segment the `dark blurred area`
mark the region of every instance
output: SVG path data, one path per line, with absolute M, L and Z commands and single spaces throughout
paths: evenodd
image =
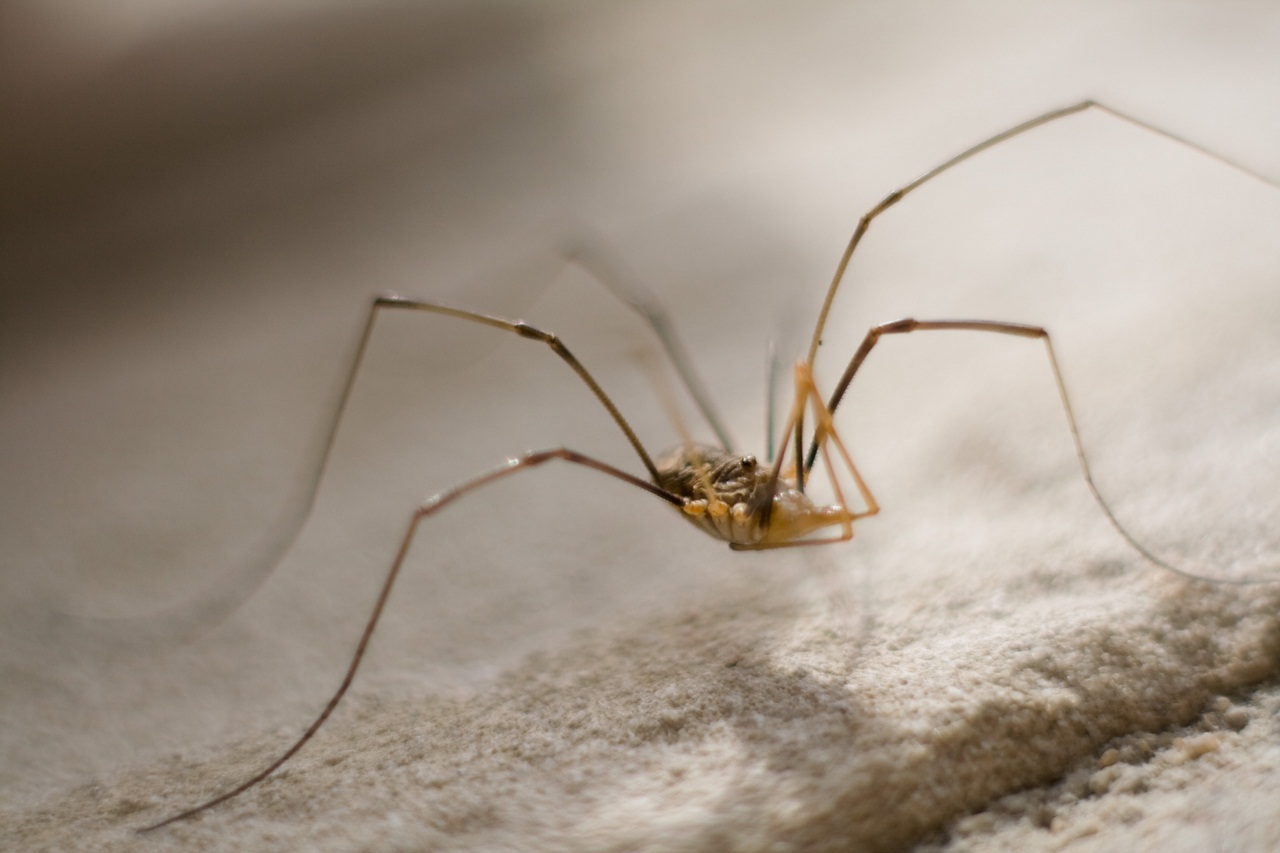
M 537 177 L 546 167 L 544 138 L 561 116 L 560 94 L 542 66 L 540 33 L 550 9 L 506 3 L 267 4 L 207 3 L 170 10 L 135 4 L 13 2 L 0 6 L 0 113 L 7 117 L 0 139 L 0 278 L 3 282 L 0 359 L 26 358 L 61 334 L 90 334 L 122 311 L 151 311 L 206 283 L 180 274 L 194 266 L 261 250 L 288 257 L 299 238 L 315 246 L 362 226 L 373 199 L 385 206 L 389 187 L 415 180 L 443 206 L 464 204 L 477 190 L 474 171 L 484 168 L 496 187 Z M 253 276 L 220 276 L 222 290 L 253 287 Z
M 3 58 L 4 111 L 12 119 L 0 146 L 6 164 L 3 209 L 6 226 L 28 224 L 139 186 L 162 182 L 185 164 L 276 136 L 363 104 L 369 97 L 406 81 L 437 80 L 444 86 L 475 73 L 476 60 L 505 56 L 518 63 L 530 23 L 482 5 L 462 11 L 429 4 L 367 11 L 346 7 L 283 20 L 215 20 L 198 27 L 163 28 L 122 44 L 92 44 L 76 23 L 32 6 L 5 7 Z M 471 98 L 466 104 L 451 104 L 453 121 L 462 119 L 461 106 L 481 122 L 485 101 Z M 396 141 L 383 138 L 383 150 L 370 152 L 393 158 Z M 445 138 L 448 126 L 435 128 Z

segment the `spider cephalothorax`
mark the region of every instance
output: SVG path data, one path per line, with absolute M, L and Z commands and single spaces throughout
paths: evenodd
M 769 490 L 770 470 L 760 467 L 755 456 L 733 453 L 711 445 L 698 444 L 676 447 L 655 460 L 659 472 L 658 485 L 677 496 L 690 500 L 707 499 L 706 489 L 711 488 L 720 499 L 731 506 L 743 503 L 750 505 L 762 503 Z

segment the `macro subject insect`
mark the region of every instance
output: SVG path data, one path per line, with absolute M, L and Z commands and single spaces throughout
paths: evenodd
M 1170 564 L 1153 553 L 1121 524 L 1094 482 L 1050 334 L 1044 327 L 995 319 L 901 319 L 875 325 L 863 337 L 834 388 L 824 395 L 814 381 L 814 367 L 829 315 L 853 255 L 874 220 L 923 184 L 993 146 L 1056 120 L 1093 109 L 1184 146 L 1266 182 L 1271 181 L 1196 144 L 1095 101 L 1084 101 L 1039 115 L 973 145 L 884 197 L 861 217 L 841 257 L 815 320 L 806 355 L 792 366 L 792 387 L 780 430 L 769 429 L 764 454 L 754 455 L 736 448 L 662 307 L 643 285 L 615 271 L 589 247 L 576 247 L 568 253 L 646 321 L 718 443 L 697 444 L 681 426 L 682 442 L 665 453 L 652 456 L 614 401 L 559 337 L 534 325 L 394 294 L 379 295 L 372 302 L 328 430 L 307 503 L 314 497 L 379 314 L 392 309 L 415 310 L 485 325 L 548 347 L 589 389 L 631 446 L 643 469 L 643 477 L 565 447 L 526 452 L 430 498 L 414 510 L 382 581 L 381 589 L 338 688 L 315 719 L 276 760 L 234 788 L 142 829 L 147 832 L 193 816 L 245 793 L 271 775 L 311 740 L 341 701 L 353 681 L 403 563 L 422 523 L 453 503 L 495 482 L 555 461 L 588 468 L 642 490 L 670 505 L 675 514 L 735 550 L 757 550 L 826 544 L 852 539 L 856 522 L 881 510 L 841 437 L 834 417 L 853 379 L 877 344 L 887 336 L 939 331 L 976 332 L 1034 339 L 1043 345 L 1084 481 L 1111 526 L 1143 557 L 1163 569 L 1194 580 L 1218 583 L 1261 583 L 1272 579 L 1210 580 Z M 807 488 L 819 463 L 834 502 L 816 501 Z

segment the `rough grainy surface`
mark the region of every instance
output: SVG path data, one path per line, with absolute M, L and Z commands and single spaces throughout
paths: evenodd
M 135 830 L 233 786 L 281 752 L 334 690 L 412 505 L 524 448 L 565 444 L 638 472 L 628 445 L 560 363 L 530 342 L 420 317 L 382 317 L 310 521 L 273 573 L 258 571 L 285 536 L 317 428 L 369 292 L 391 287 L 538 323 L 562 334 L 656 450 L 676 440 L 638 365 L 636 320 L 587 279 L 532 254 L 589 221 L 663 297 L 744 448 L 763 446 L 758 390 L 765 339 L 811 323 L 826 279 L 857 217 L 887 192 L 964 145 L 1044 109 L 1094 94 L 1274 176 L 1275 12 L 1223 16 L 1215 4 L 1037 5 L 1033 14 L 978 4 L 810 4 L 803 8 L 677 2 L 613 8 L 472 4 L 257 13 L 228 2 L 181 20 L 47 18 L 34 4 L 12 14 L 39 49 L 0 50 L 19 71 L 3 94 L 31 119 L 0 143 L 6 169 L 0 346 L 0 539 L 0 850 L 705 851 L 1271 850 L 1280 847 L 1280 585 L 1235 586 L 1192 581 L 1149 565 L 1109 527 L 1082 481 L 1039 343 L 940 333 L 884 342 L 866 364 L 837 421 L 884 509 L 848 545 L 766 554 L 731 554 L 638 490 L 565 466 L 527 473 L 451 506 L 422 529 L 354 689 L 316 739 L 265 784 L 197 818 L 140 837 Z M 817 380 L 828 388 L 869 323 L 903 315 L 1042 321 L 1052 329 L 1099 485 L 1137 537 L 1177 565 L 1229 580 L 1274 574 L 1280 564 L 1280 344 L 1280 190 L 1102 115 L 1084 114 L 987 153 L 893 208 L 868 235 L 824 339 Z
M 1275 845 L 1280 829 L 1271 789 L 1280 766 L 1280 694 L 1273 684 L 1236 698 L 1219 697 L 1198 720 L 1186 727 L 1156 733 L 1143 731 L 1118 738 L 1098 755 L 1074 769 L 1056 784 L 1013 794 L 990 803 L 982 812 L 962 818 L 948 827 L 947 843 L 921 845 L 921 850 L 1042 850 L 1186 849 L 1263 850 Z
M 147 838 L 155 846 L 220 849 L 231 826 L 237 844 L 259 849 L 277 842 L 330 849 L 751 850 L 783 845 L 812 850 L 898 850 L 945 827 L 955 849 L 1024 849 L 1034 843 L 1052 849 L 1119 823 L 1122 841 L 1173 830 L 1133 825 L 1176 810 L 1190 824 L 1244 805 L 1258 814 L 1234 830 L 1243 839 L 1275 841 L 1276 816 L 1263 783 L 1275 766 L 1275 690 L 1251 691 L 1280 661 L 1277 592 L 1208 592 L 1198 585 L 1107 578 L 1105 594 L 1058 591 L 1047 605 L 1043 586 L 1029 585 L 1002 608 L 947 621 L 945 602 L 863 633 L 815 601 L 778 600 L 778 590 L 751 593 L 585 635 L 554 656 L 532 658 L 481 695 L 467 701 L 359 702 L 286 772 L 252 795 L 202 819 Z M 68 844 L 71 825 L 87 849 L 135 849 L 130 825 L 184 805 L 255 767 L 280 741 L 274 732 L 184 760 L 163 760 L 69 792 L 8 822 L 11 839 L 36 850 Z

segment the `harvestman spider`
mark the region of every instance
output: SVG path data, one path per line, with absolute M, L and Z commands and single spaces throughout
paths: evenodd
M 584 249 L 570 254 L 650 325 L 693 400 L 719 441 L 719 446 L 694 444 L 690 439 L 655 461 L 607 393 L 557 336 L 528 324 L 392 294 L 374 298 L 309 486 L 310 491 L 289 541 L 296 536 L 309 512 L 379 312 L 392 308 L 418 310 L 482 324 L 546 344 L 586 385 L 615 421 L 645 468 L 647 480 L 565 447 L 529 452 L 428 499 L 412 515 L 342 681 L 314 721 L 283 754 L 263 770 L 227 792 L 139 831 L 150 831 L 190 817 L 232 799 L 263 781 L 297 753 L 328 719 L 352 683 L 420 523 L 457 500 L 496 481 L 554 460 L 580 465 L 635 486 L 672 505 L 688 522 L 739 551 L 834 543 L 852 539 L 854 521 L 878 513 L 879 507 L 841 440 L 832 417 L 857 372 L 882 337 L 922 331 L 975 331 L 1042 340 L 1083 477 L 1097 505 L 1117 532 L 1144 558 L 1164 569 L 1197 581 L 1240 584 L 1263 583 L 1271 579 L 1211 580 L 1177 568 L 1152 553 L 1121 524 L 1094 483 L 1050 336 L 1044 327 L 996 320 L 898 320 L 877 325 L 868 331 L 829 398 L 823 400 L 813 380 L 813 367 L 828 315 L 851 258 L 872 222 L 913 190 L 981 152 L 1042 125 L 1093 108 L 1192 149 L 1268 183 L 1272 181 L 1201 146 L 1095 101 L 1085 101 L 1039 115 L 970 147 L 886 196 L 862 216 L 841 258 L 817 318 L 805 359 L 794 366 L 794 392 L 775 457 L 772 424 L 769 429 L 767 462 L 736 452 L 663 309 L 640 283 L 607 271 L 603 259 Z M 806 495 L 806 481 L 820 456 L 837 503 L 824 507 Z M 850 510 L 837 471 L 850 478 L 863 506 Z M 816 424 L 805 438 L 806 408 Z M 839 532 L 814 538 L 809 535 L 833 528 Z

